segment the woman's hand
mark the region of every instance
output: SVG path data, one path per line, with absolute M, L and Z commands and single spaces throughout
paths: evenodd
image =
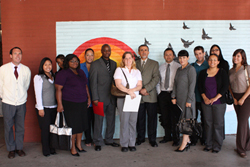
M 210 99 L 210 103 L 211 105 L 218 100 L 215 96 L 214 98 L 212 98 Z
M 186 102 L 186 107 L 191 107 L 191 103 Z
M 234 98 L 233 97 L 234 101 L 234 105 L 238 105 L 238 101 Z
M 177 101 L 175 100 L 177 99 L 173 99 L 171 100 L 174 105 L 175 105 Z
M 88 109 L 91 104 L 91 98 L 88 97 L 87 106 Z
M 244 103 L 245 99 L 243 98 L 242 98 L 238 101 L 238 105 L 242 106 Z
M 44 117 L 45 113 L 44 110 L 39 110 L 38 112 L 39 116 Z
M 57 108 L 57 112 L 63 112 L 64 110 L 63 105 L 62 104 L 58 104 Z
M 131 99 L 134 99 L 136 96 L 133 90 L 132 89 L 128 89 L 128 92 L 127 92 L 131 97 Z
M 207 98 L 205 98 L 204 101 L 205 104 L 208 105 L 211 103 L 211 100 Z

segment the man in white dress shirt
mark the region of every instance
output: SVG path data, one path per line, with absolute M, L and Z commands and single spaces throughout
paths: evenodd
M 21 157 L 26 155 L 23 150 L 24 128 L 24 123 L 26 110 L 27 92 L 30 82 L 31 73 L 29 68 L 21 63 L 22 55 L 22 51 L 19 47 L 15 47 L 10 50 L 10 57 L 12 60 L 11 62 L 3 65 L 0 69 L 0 95 L 2 98 L 2 105 L 4 121 L 5 137 L 6 146 L 8 151 L 9 151 L 8 158 L 13 159 L 16 153 Z M 13 130 L 13 124 L 15 127 L 15 136 Z
M 179 132 L 176 127 L 176 123 L 177 124 L 179 119 L 180 113 L 176 105 L 173 105 L 171 101 L 171 95 L 173 88 L 174 81 L 175 75 L 177 70 L 181 65 L 173 60 L 175 57 L 174 51 L 170 48 L 167 48 L 164 52 L 164 58 L 166 62 L 159 67 L 160 75 L 160 81 L 157 85 L 158 101 L 158 102 L 160 109 L 161 114 L 160 118 L 161 124 L 165 130 L 165 134 L 164 138 L 159 142 L 161 143 L 165 143 L 173 140 L 173 146 L 178 146 L 179 144 Z

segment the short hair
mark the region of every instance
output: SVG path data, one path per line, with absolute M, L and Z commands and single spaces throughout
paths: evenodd
M 43 68 L 43 64 L 44 65 L 46 61 L 50 61 L 52 65 L 52 60 L 50 58 L 46 57 L 44 57 L 41 61 L 39 67 L 38 75 L 45 75 L 48 80 L 49 78 L 45 73 Z M 54 77 L 54 74 L 52 68 L 50 72 L 53 77 Z
M 145 44 L 143 44 L 138 47 L 138 51 L 140 51 L 140 48 L 145 46 L 146 48 L 147 46 L 149 52 L 149 47 Z
M 22 55 L 22 51 L 20 47 L 14 47 L 10 50 L 9 54 L 10 53 L 11 56 L 14 49 L 19 49 L 21 52 Z
M 242 60 L 241 64 L 245 67 L 244 68 L 248 65 L 247 60 L 246 54 L 244 50 L 242 49 L 238 49 L 234 51 L 233 56 L 233 57 L 237 55 L 239 52 L 241 54 Z M 234 68 L 236 68 L 236 64 L 234 62 L 232 57 L 233 67 Z
M 122 56 L 122 61 L 120 65 L 121 68 L 124 68 L 125 67 L 125 63 L 123 61 L 125 58 L 126 54 L 130 54 L 131 55 L 133 60 L 132 61 L 132 67 L 130 68 L 134 69 L 138 69 L 136 67 L 136 65 L 133 54 L 130 52 L 125 52 Z
M 173 54 L 176 58 L 176 55 L 173 49 L 171 48 L 166 48 L 163 53 L 164 56 L 165 54 L 165 52 L 168 51 L 172 51 Z
M 184 56 L 189 57 L 189 53 L 185 50 L 181 50 L 180 52 L 179 50 L 178 57 L 183 57 Z
M 94 50 L 91 48 L 87 48 L 85 51 L 85 56 L 88 51 L 92 51 L 94 54 Z
M 103 44 L 101 48 L 102 51 L 106 45 L 107 46 L 111 49 L 110 45 L 108 44 Z
M 55 60 L 60 59 L 64 61 L 65 60 L 65 56 L 63 54 L 59 54 L 59 56 L 58 54 Z
M 204 52 L 204 48 L 201 46 L 197 46 L 194 48 L 194 52 L 197 50 L 201 50 L 203 54 Z
M 80 61 L 78 57 L 76 55 L 72 54 L 68 54 L 65 58 L 64 62 L 63 66 L 64 64 L 64 69 L 68 69 L 69 67 L 69 60 L 70 62 L 73 58 L 77 58 L 78 62 L 79 62 L 78 65 L 77 69 L 81 68 L 80 67 Z

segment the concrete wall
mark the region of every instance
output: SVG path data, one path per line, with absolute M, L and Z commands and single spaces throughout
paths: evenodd
M 37 73 L 40 60 L 46 56 L 54 60 L 56 53 L 56 22 L 63 21 L 90 21 L 113 20 L 250 20 L 249 12 L 250 6 L 250 2 L 245 0 L 233 1 L 235 0 L 212 0 L 208 1 L 192 0 L 187 1 L 185 0 L 126 0 L 121 1 L 113 0 L 108 0 L 104 1 L 100 0 L 76 0 L 72 1 L 64 0 L 16 0 L 2 0 L 1 3 L 2 28 L 3 32 L 2 36 L 3 46 L 3 64 L 10 61 L 8 53 L 11 48 L 15 46 L 21 47 L 23 51 L 23 58 L 22 63 L 30 67 L 32 74 L 32 78 Z M 40 137 L 38 125 L 34 107 L 35 105 L 33 82 L 32 80 L 28 94 L 27 111 L 25 123 L 25 141 L 30 142 L 39 141 Z M 52 68 L 56 69 L 56 64 L 54 63 Z

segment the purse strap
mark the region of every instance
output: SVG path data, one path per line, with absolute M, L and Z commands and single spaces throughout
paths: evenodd
M 247 83 L 248 87 L 249 85 L 249 79 L 247 70 L 247 66 L 245 66 L 245 75 Z
M 127 83 L 128 85 L 128 81 L 126 76 L 123 70 L 122 69 L 121 67 L 122 74 L 123 73 Z
M 55 124 L 58 128 L 60 124 L 59 125 L 60 121 L 60 112 L 57 112 L 56 121 L 55 119 Z M 67 127 L 67 125 L 65 119 L 64 112 L 61 112 L 63 117 L 63 127 Z

